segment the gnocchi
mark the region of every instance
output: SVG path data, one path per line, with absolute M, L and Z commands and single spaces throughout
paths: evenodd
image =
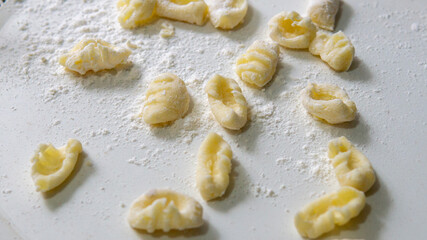
M 348 139 L 342 136 L 329 142 L 328 149 L 328 155 L 332 162 L 336 176 L 341 186 L 350 186 L 364 192 L 368 191 L 372 186 L 376 179 L 374 171 L 368 159 L 356 148 L 352 144 Z
M 242 91 L 235 80 L 221 76 L 222 75 L 215 74 L 207 83 L 205 88 L 205 92 L 207 93 L 210 106 L 212 112 L 216 119 L 223 127 L 234 130 L 239 130 L 246 124 L 247 120 L 247 103 L 245 98 L 242 93 Z
M 33 180 L 37 191 L 46 192 L 56 188 L 68 178 L 72 172 L 78 160 L 78 156 L 82 151 L 82 145 L 77 139 L 69 139 L 67 144 L 57 149 L 52 144 L 40 144 L 31 160 L 32 163 L 31 174 Z
M 184 82 L 177 76 L 171 73 L 165 73 L 160 75 L 150 83 L 146 92 L 144 105 L 142 113 L 142 116 L 145 122 L 149 124 L 155 124 L 168 123 L 184 116 L 188 110 L 190 102 L 190 97 Z
M 248 9 L 248 5 L 247 0 L 205 0 L 208 7 L 210 18 L 211 23 L 213 24 L 215 28 L 227 29 L 231 29 L 235 27 L 244 20 Z
M 59 63 L 66 68 L 73 71 L 77 72 L 82 75 L 91 70 L 95 72 L 107 69 L 111 69 L 124 62 L 128 58 L 131 53 L 131 51 L 125 48 L 120 48 L 112 45 L 102 40 L 98 39 L 90 39 L 86 40 L 82 40 L 67 53 L 59 58 Z
M 340 226 L 345 224 L 352 218 L 357 217 L 364 207 L 366 199 L 364 193 L 351 187 L 342 187 L 337 191 L 326 195 L 310 203 L 297 213 L 294 219 L 295 226 L 301 236 L 311 238 L 316 238 L 327 232 L 328 232 L 334 229 L 336 225 Z
M 155 14 L 156 0 L 119 0 L 117 3 L 117 7 L 119 11 L 118 20 L 122 27 L 128 29 L 132 29 L 146 24 L 154 18 Z
M 309 17 L 301 17 L 297 12 L 293 11 L 291 12 L 282 12 L 273 17 L 268 23 L 268 33 L 271 39 L 275 41 L 284 47 L 294 49 L 307 49 L 315 36 L 317 30 L 315 24 L 314 26 Z
M 236 72 L 240 79 L 250 84 L 254 85 L 258 87 L 262 87 L 268 83 L 272 78 L 275 72 L 279 56 L 279 48 L 278 44 L 260 40 L 257 40 L 248 48 L 246 52 L 238 58 L 236 64 L 235 68 Z
M 182 230 L 200 227 L 203 223 L 203 208 L 197 201 L 190 197 L 167 189 L 160 189 L 156 190 L 152 190 L 142 195 L 133 202 L 130 208 L 127 219 L 131 227 L 138 229 L 145 230 L 150 233 L 154 232 L 156 230 L 161 230 L 165 232 L 172 230 Z
M 161 28 L 160 35 L 162 38 L 169 38 L 173 36 L 175 32 L 175 29 L 173 25 L 167 22 L 165 22 L 161 24 Z
M 190 23 L 199 25 L 203 25 L 206 21 L 208 16 L 208 8 L 206 4 L 203 0 L 157 0 L 157 7 L 156 11 L 158 16 L 165 17 L 171 19 Z
M 308 112 L 312 115 L 331 124 L 336 124 L 340 123 L 347 122 L 354 120 L 356 115 L 357 109 L 355 103 L 351 101 L 349 97 L 345 91 L 339 87 L 335 85 L 325 84 L 321 84 L 309 83 L 307 87 L 301 91 L 301 100 L 303 105 Z
M 319 27 L 327 30 L 332 31 L 334 30 L 335 22 L 335 17 L 339 9 L 340 0 L 310 0 L 308 9 L 307 10 L 307 14 L 311 19 L 313 23 Z
M 327 63 L 330 67 L 336 71 L 347 71 L 350 67 L 354 58 L 355 50 L 350 40 L 346 37 L 344 33 L 340 31 L 334 34 L 319 31 L 313 41 L 310 45 L 309 50 L 313 55 L 320 55 L 320 58 Z
M 200 146 L 197 156 L 198 161 L 197 165 L 196 184 L 202 197 L 206 200 L 210 200 L 222 196 L 225 192 L 229 184 L 229 176 L 231 169 L 232 152 L 228 143 L 224 141 L 222 137 L 215 133 L 210 133 Z

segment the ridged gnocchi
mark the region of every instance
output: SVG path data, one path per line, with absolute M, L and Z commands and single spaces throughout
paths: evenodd
M 102 40 L 98 39 L 90 39 L 86 40 L 82 40 L 75 46 L 66 54 L 62 55 L 59 59 L 59 63 L 63 66 L 68 69 L 79 73 L 82 75 L 91 70 L 95 72 L 102 70 L 115 68 L 118 65 L 124 62 L 128 58 L 131 53 L 131 51 L 127 49 L 114 46 Z
M 208 16 L 208 8 L 206 4 L 203 0 L 157 0 L 157 6 L 156 10 L 158 16 L 165 17 L 171 19 L 190 23 L 199 25 L 203 25 L 206 21 Z
M 149 85 L 146 92 L 144 105 L 142 113 L 142 116 L 145 122 L 149 124 L 155 124 L 168 123 L 184 116 L 188 110 L 190 102 L 190 97 L 184 82 L 177 76 L 171 73 L 164 73 L 155 78 Z
M 77 139 L 69 139 L 67 144 L 57 149 L 52 144 L 40 144 L 31 160 L 32 163 L 31 174 L 33 180 L 37 191 L 46 192 L 55 188 L 65 181 L 72 172 L 78 160 L 79 155 L 82 151 L 82 145 Z
M 345 224 L 352 218 L 357 217 L 364 207 L 366 199 L 364 193 L 351 187 L 342 187 L 337 191 L 323 196 L 307 205 L 296 214 L 294 221 L 296 228 L 301 236 L 311 238 L 316 238 L 327 232 L 328 232 L 334 229 L 336 225 L 340 226 Z
M 128 29 L 132 29 L 146 24 L 154 18 L 155 14 L 156 0 L 119 0 L 117 3 L 117 7 L 119 12 L 118 16 L 118 20 L 122 27 Z
M 301 95 L 301 99 L 302 103 L 305 108 L 310 114 L 331 124 L 336 124 L 340 123 L 347 122 L 354 120 L 357 112 L 356 104 L 351 100 L 345 91 L 339 87 L 335 85 L 327 84 L 321 84 L 309 83 L 306 88 L 302 90 Z
M 221 76 L 222 75 L 215 74 L 207 83 L 205 87 L 205 92 L 207 93 L 210 106 L 212 112 L 216 119 L 223 127 L 234 130 L 239 130 L 246 124 L 247 120 L 247 103 L 245 98 L 242 93 L 242 91 L 235 80 Z
M 190 197 L 167 189 L 159 189 L 157 190 L 152 190 L 142 195 L 133 202 L 130 208 L 127 219 L 132 228 L 145 230 L 150 233 L 154 232 L 156 230 L 161 230 L 165 232 L 172 230 L 182 230 L 200 227 L 203 223 L 203 208 L 197 201 Z
M 364 192 L 368 191 L 372 186 L 375 182 L 376 179 L 374 171 L 370 162 L 363 153 L 362 153 L 356 148 L 352 144 L 348 139 L 343 136 L 341 137 L 330 141 L 328 145 L 328 155 L 332 162 L 336 176 L 341 186 L 350 186 Z
M 316 26 L 312 23 L 310 18 L 306 17 L 301 17 L 297 12 L 293 11 L 291 12 L 282 12 L 274 16 L 268 23 L 268 34 L 270 38 L 278 43 L 282 46 L 287 48 L 296 49 L 304 49 L 308 48 L 311 42 L 315 36 L 317 31 Z
M 248 4 L 246 0 L 205 0 L 208 7 L 210 20 L 215 28 L 227 29 L 231 29 L 235 27 L 244 20 L 248 9 Z
M 332 31 L 334 30 L 335 22 L 335 17 L 339 9 L 340 0 L 310 0 L 308 9 L 307 10 L 307 14 L 311 19 L 313 23 L 319 27 L 327 30 Z
M 351 42 L 344 33 L 340 31 L 334 34 L 332 34 L 325 32 L 319 31 L 314 39 L 310 45 L 309 50 L 313 55 L 320 55 L 320 58 L 327 63 L 330 67 L 336 71 L 347 71 L 350 67 L 352 63 L 355 52 L 354 47 Z
M 258 87 L 262 87 L 268 83 L 272 78 L 275 72 L 279 56 L 279 48 L 278 44 L 265 41 L 261 40 L 257 40 L 248 48 L 246 52 L 238 58 L 235 66 L 235 70 L 240 79 L 250 84 L 254 85 Z
M 231 169 L 232 152 L 229 145 L 222 137 L 215 133 L 210 133 L 202 143 L 197 154 L 197 161 L 196 184 L 202 197 L 207 201 L 221 196 L 224 194 L 229 184 L 229 176 Z

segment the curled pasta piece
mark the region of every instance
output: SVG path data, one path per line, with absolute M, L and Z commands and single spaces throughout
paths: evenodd
M 175 20 L 186 22 L 199 25 L 203 25 L 206 22 L 208 14 L 208 8 L 206 4 L 203 0 L 157 0 L 157 5 L 156 12 L 157 10 L 157 15 Z
M 366 199 L 364 193 L 351 187 L 341 187 L 338 191 L 325 195 L 307 205 L 297 213 L 294 220 L 296 228 L 301 236 L 311 238 L 316 238 L 327 232 L 328 232 L 334 229 L 336 225 L 340 226 L 345 224 L 352 218 L 357 217 L 364 207 Z
M 308 9 L 307 10 L 307 14 L 311 19 L 313 23 L 319 27 L 327 30 L 332 31 L 334 30 L 335 22 L 335 17 L 339 9 L 340 0 L 310 0 Z
M 214 27 L 224 29 L 231 29 L 235 27 L 243 21 L 248 9 L 248 4 L 246 0 L 205 0 L 209 10 L 210 20 Z
M 328 155 L 332 162 L 336 176 L 341 186 L 350 186 L 355 188 L 361 191 L 365 192 L 369 190 L 375 182 L 376 179 L 374 171 L 370 162 L 363 153 L 353 146 L 351 142 L 343 136 L 341 137 L 330 141 L 328 147 Z
M 188 110 L 190 102 L 190 97 L 184 82 L 177 76 L 171 73 L 165 73 L 160 75 L 151 82 L 148 87 L 145 98 L 144 106 L 142 114 L 144 121 L 149 124 L 155 124 L 168 123 L 184 116 Z
M 223 127 L 234 130 L 239 130 L 246 124 L 247 120 L 247 105 L 246 100 L 242 93 L 242 91 L 235 80 L 221 76 L 222 75 L 215 74 L 208 82 L 205 88 L 205 91 L 208 95 L 208 99 L 210 106 L 212 112 L 216 119 Z
M 290 12 L 282 12 L 278 14 L 271 19 L 268 24 L 268 33 L 271 39 L 277 42 L 282 46 L 293 49 L 305 49 L 309 47 L 311 41 L 312 41 L 316 34 L 317 29 L 316 28 L 308 17 L 301 17 L 297 12 L 294 11 Z
M 78 156 L 82 151 L 82 144 L 77 140 L 73 139 L 69 139 L 67 144 L 57 149 L 52 144 L 40 144 L 31 160 L 32 164 L 31 175 L 37 191 L 46 192 L 55 188 L 65 181 L 72 172 L 78 160 Z
M 128 213 L 128 222 L 132 228 L 145 230 L 150 233 L 154 232 L 156 230 L 161 230 L 165 232 L 172 230 L 182 230 L 200 227 L 203 223 L 203 208 L 197 201 L 190 197 L 167 189 L 159 189 L 157 190 L 152 190 L 142 195 L 133 202 Z
M 224 141 L 222 137 L 215 133 L 210 133 L 200 146 L 197 157 L 198 161 L 197 165 L 196 184 L 202 197 L 207 201 L 221 196 L 224 194 L 229 184 L 229 176 L 231 169 L 232 152 L 228 143 Z
M 95 72 L 107 69 L 111 69 L 124 62 L 128 57 L 131 53 L 131 51 L 125 48 L 120 48 L 112 45 L 102 40 L 98 39 L 90 39 L 86 40 L 82 40 L 67 53 L 59 58 L 59 63 L 63 66 L 68 69 L 79 73 L 82 75 L 91 70 Z
M 260 40 L 257 40 L 248 48 L 246 52 L 237 59 L 235 70 L 240 79 L 250 84 L 254 85 L 258 87 L 262 87 L 269 82 L 272 78 L 275 72 L 278 60 L 279 50 L 278 44 Z
M 301 100 L 303 105 L 310 114 L 331 124 L 335 124 L 352 121 L 355 118 L 357 110 L 355 103 L 351 101 L 349 97 L 345 91 L 339 87 L 335 85 L 325 84 L 321 84 L 309 83 L 307 87 L 301 91 Z
M 155 16 L 155 12 L 156 0 L 119 0 L 117 3 L 117 7 L 119 11 L 118 20 L 122 27 L 128 29 L 132 29 L 146 24 L 152 20 Z

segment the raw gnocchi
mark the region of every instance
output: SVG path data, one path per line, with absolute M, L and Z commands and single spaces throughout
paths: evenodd
M 206 21 L 208 16 L 208 8 L 206 4 L 203 0 L 157 0 L 157 6 L 156 10 L 158 16 L 169 18 L 175 20 L 191 23 L 199 25 L 203 25 Z
M 59 63 L 63 66 L 68 69 L 79 73 L 82 75 L 91 70 L 95 72 L 102 70 L 115 68 L 118 65 L 124 62 L 128 58 L 131 53 L 131 51 L 127 49 L 114 46 L 102 40 L 98 39 L 90 39 L 86 40 L 82 40 L 67 53 L 59 58 Z
M 31 175 L 37 191 L 44 192 L 51 190 L 63 183 L 72 172 L 78 160 L 78 156 L 82 151 L 82 144 L 77 140 L 73 139 L 69 139 L 67 144 L 57 149 L 52 144 L 40 144 L 31 160 L 32 164 Z
M 328 149 L 328 155 L 332 162 L 336 176 L 341 186 L 350 186 L 364 192 L 368 191 L 372 186 L 376 179 L 374 171 L 370 162 L 363 153 L 362 153 L 356 148 L 352 144 L 348 139 L 342 136 L 329 142 Z
M 357 110 L 355 103 L 351 101 L 349 97 L 345 91 L 339 87 L 335 85 L 325 84 L 321 84 L 309 83 L 307 87 L 301 91 L 301 99 L 302 103 L 305 108 L 310 114 L 331 124 L 335 124 L 352 121 L 355 118 Z
M 297 12 L 294 11 L 290 12 L 282 12 L 273 17 L 268 23 L 268 33 L 271 39 L 278 43 L 282 46 L 293 49 L 304 49 L 308 48 L 311 42 L 315 36 L 317 31 L 316 26 L 312 23 L 310 18 L 306 17 L 301 17 Z
M 229 184 L 229 176 L 231 169 L 232 152 L 228 143 L 224 141 L 222 137 L 215 133 L 210 133 L 200 146 L 197 156 L 198 162 L 197 161 L 196 184 L 202 197 L 207 201 L 221 196 L 224 194 Z
M 156 230 L 161 230 L 165 232 L 172 230 L 181 230 L 200 227 L 203 223 L 203 208 L 197 201 L 190 197 L 167 189 L 159 189 L 157 190 L 152 190 L 142 195 L 133 202 L 130 208 L 127 219 L 132 228 L 145 230 L 150 233 L 154 232 Z
M 208 7 L 210 18 L 211 23 L 217 28 L 226 29 L 231 29 L 235 27 L 243 21 L 248 9 L 248 4 L 246 0 L 205 0 Z
M 364 193 L 351 187 L 342 187 L 337 191 L 326 195 L 310 203 L 297 213 L 294 220 L 295 225 L 300 235 L 304 237 L 312 238 L 316 238 L 327 232 L 328 232 L 334 229 L 336 225 L 340 226 L 345 224 L 352 218 L 357 217 L 364 207 L 366 199 Z
M 355 52 L 354 46 L 352 44 L 350 40 L 346 37 L 344 33 L 340 31 L 334 34 L 332 34 L 325 32 L 319 31 L 316 36 L 316 37 L 310 45 L 309 50 L 313 55 L 320 55 L 320 58 L 327 63 L 330 67 L 336 71 L 347 71 L 350 67 L 352 63 Z
M 275 72 L 278 60 L 279 50 L 278 44 L 265 41 L 261 40 L 257 40 L 248 48 L 246 52 L 238 58 L 236 63 L 235 70 L 240 79 L 250 84 L 254 85 L 258 87 L 262 87 L 269 82 L 272 78 Z
M 311 19 L 313 23 L 319 27 L 327 30 L 332 31 L 334 30 L 335 22 L 335 17 L 339 9 L 340 0 L 310 0 L 308 9 L 307 10 L 307 14 Z
M 247 103 L 245 98 L 242 93 L 242 91 L 235 80 L 221 76 L 222 75 L 215 74 L 207 83 L 205 88 L 205 92 L 207 93 L 210 106 L 212 112 L 216 119 L 223 127 L 234 130 L 239 130 L 246 124 L 247 120 Z
M 118 20 L 122 27 L 128 29 L 132 29 L 146 24 L 154 18 L 155 14 L 156 0 L 119 0 L 117 3 L 117 7 L 119 11 Z
M 189 108 L 190 101 L 190 97 L 184 82 L 177 76 L 171 73 L 165 73 L 160 75 L 150 83 L 146 92 L 144 105 L 142 113 L 142 116 L 145 122 L 149 124 L 155 124 L 168 123 L 184 116 Z

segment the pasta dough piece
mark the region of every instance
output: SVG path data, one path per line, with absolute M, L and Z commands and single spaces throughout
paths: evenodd
M 171 73 L 165 73 L 160 75 L 151 82 L 148 87 L 145 98 L 144 106 L 142 114 L 144 121 L 149 124 L 153 124 L 168 123 L 184 116 L 189 108 L 190 101 L 190 97 L 184 82 L 177 76 Z
M 245 97 L 243 96 L 241 88 L 238 86 L 237 82 L 232 79 L 223 77 L 221 75 L 215 74 L 208 82 L 205 88 L 205 91 L 208 95 L 208 99 L 210 106 L 212 112 L 216 119 L 223 127 L 234 130 L 239 130 L 246 124 L 247 120 L 247 105 Z
M 272 40 L 276 41 L 276 42 L 285 47 L 293 49 L 305 49 L 309 47 L 311 41 L 312 41 L 316 34 L 317 29 L 316 28 L 308 17 L 301 17 L 297 12 L 293 11 L 291 12 L 283 12 L 278 14 L 271 19 L 268 24 L 268 33 Z
M 258 87 L 262 87 L 268 83 L 274 75 L 277 65 L 279 52 L 279 48 L 278 44 L 260 40 L 257 40 L 248 48 L 246 52 L 237 59 L 236 66 L 236 72 L 240 79 L 250 84 L 255 85 Z
M 206 4 L 203 0 L 157 0 L 157 7 L 156 11 L 159 16 L 168 18 L 180 21 L 191 23 L 199 25 L 203 25 L 206 22 L 208 14 L 208 8 Z
M 332 31 L 334 30 L 335 22 L 335 17 L 339 9 L 340 0 L 310 0 L 308 9 L 307 10 L 307 14 L 311 19 L 313 23 L 319 27 L 327 30 Z
M 202 197 L 207 201 L 221 196 L 224 194 L 229 184 L 229 176 L 231 169 L 232 152 L 228 143 L 224 141 L 222 137 L 215 133 L 210 133 L 200 146 L 197 157 L 198 161 L 197 165 L 196 184 Z
M 156 0 L 119 0 L 117 3 L 117 7 L 119 11 L 118 20 L 122 27 L 128 29 L 132 29 L 146 24 L 152 20 L 155 16 L 155 12 Z
M 336 225 L 340 226 L 345 224 L 352 218 L 357 217 L 364 207 L 366 199 L 364 193 L 351 187 L 342 187 L 337 191 L 326 195 L 310 203 L 297 213 L 294 220 L 296 228 L 301 236 L 311 238 L 316 238 L 325 233 L 334 229 Z
M 347 71 L 350 67 L 352 63 L 355 52 L 354 47 L 351 42 L 342 31 L 332 34 L 325 32 L 319 31 L 314 39 L 310 45 L 309 50 L 313 55 L 320 55 L 321 59 L 327 63 L 332 68 L 336 71 Z
M 82 144 L 77 140 L 73 139 L 69 139 L 67 144 L 57 149 L 52 144 L 40 144 L 31 160 L 32 164 L 31 175 L 36 187 L 36 190 L 42 192 L 46 192 L 55 188 L 65 181 L 72 172 L 78 160 L 78 156 L 82 151 Z
M 336 176 L 341 186 L 350 186 L 362 191 L 366 192 L 371 188 L 374 183 L 376 179 L 374 171 L 368 159 L 358 149 L 354 147 L 348 139 L 342 136 L 329 142 L 328 149 L 328 155 L 332 162 Z
M 128 222 L 132 228 L 145 230 L 150 233 L 154 232 L 156 230 L 161 230 L 165 232 L 172 230 L 182 230 L 200 227 L 203 223 L 203 208 L 197 201 L 190 197 L 167 189 L 159 189 L 157 190 L 152 190 L 142 195 L 133 202 L 128 213 Z
M 86 40 L 82 40 L 67 53 L 59 58 L 59 63 L 63 66 L 68 69 L 79 73 L 82 75 L 91 70 L 96 72 L 107 69 L 111 69 L 124 62 L 128 57 L 131 53 L 131 51 L 125 48 L 120 48 L 112 45 L 102 40 L 98 39 L 90 39 Z
M 248 9 L 248 5 L 247 0 L 205 0 L 208 7 L 210 18 L 211 23 L 213 24 L 215 28 L 227 29 L 231 29 L 235 27 L 244 20 Z
M 175 29 L 173 25 L 167 22 L 165 22 L 161 24 L 161 28 L 160 35 L 162 38 L 169 38 L 173 36 L 175 32 Z
M 352 121 L 355 118 L 357 110 L 355 103 L 352 101 L 344 90 L 335 85 L 325 84 L 321 84 L 309 83 L 307 87 L 301 91 L 301 96 L 302 104 L 310 114 L 331 124 L 335 124 Z

